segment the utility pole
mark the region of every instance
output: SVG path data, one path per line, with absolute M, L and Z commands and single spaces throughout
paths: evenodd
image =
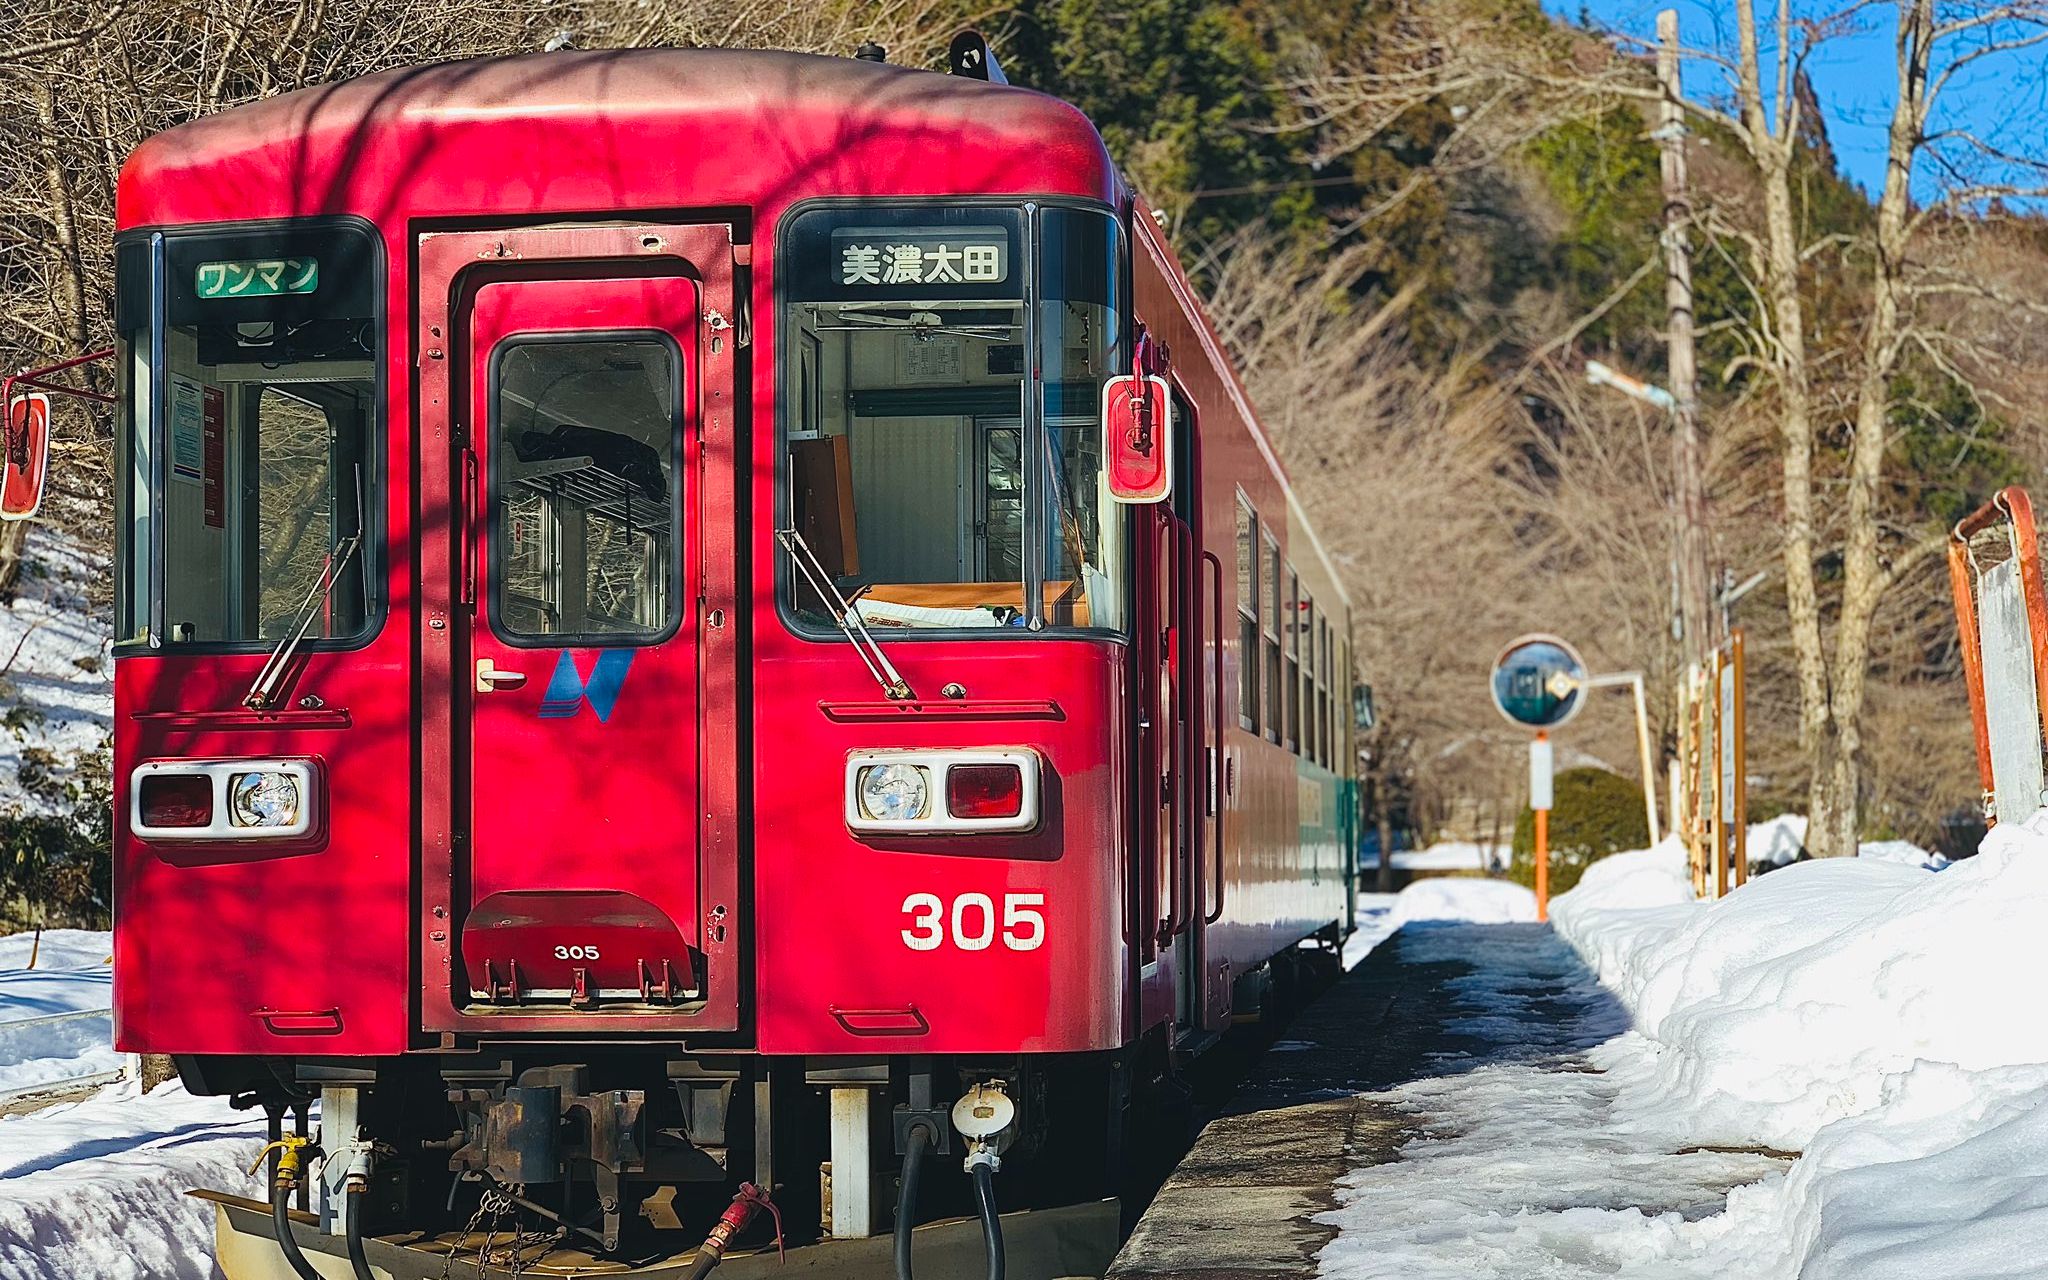
M 1684 147 L 1686 130 L 1682 101 L 1678 11 L 1666 8 L 1658 13 L 1658 75 L 1662 96 L 1659 124 L 1654 136 L 1660 145 L 1664 212 L 1662 244 L 1666 268 L 1668 387 L 1673 398 L 1675 543 L 1683 654 L 1687 661 L 1701 661 L 1712 647 L 1706 511 L 1698 417 L 1693 293 L 1689 256 L 1690 205 Z

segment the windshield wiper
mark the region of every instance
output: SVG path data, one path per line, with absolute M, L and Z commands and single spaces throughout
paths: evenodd
M 357 532 L 341 540 L 322 572 L 308 591 L 292 629 L 271 653 L 242 700 L 243 706 L 259 711 L 273 709 L 277 691 L 293 655 L 308 633 L 315 616 L 328 600 L 360 546 L 363 523 L 360 467 L 357 473 Z
M 853 645 L 872 676 L 880 686 L 886 698 L 897 701 L 914 700 L 913 691 L 865 626 L 856 607 L 839 591 L 809 545 L 794 528 L 777 531 L 776 537 L 821 600 L 836 606 L 834 621 Z

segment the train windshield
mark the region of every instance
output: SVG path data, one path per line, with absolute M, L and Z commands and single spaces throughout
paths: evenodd
M 382 493 L 375 453 L 380 309 L 377 244 L 368 231 L 348 225 L 159 236 L 122 242 L 116 253 L 122 398 L 118 492 L 123 571 L 117 586 L 117 638 L 124 643 L 264 649 L 304 628 L 308 643 L 359 637 L 371 626 L 377 546 L 369 534 Z
M 1119 369 L 1121 260 L 1116 220 L 1096 211 L 952 206 L 814 209 L 793 219 L 783 243 L 785 425 L 785 517 L 870 628 L 987 631 L 1010 628 L 1122 629 L 1125 609 L 1125 517 L 1103 485 L 1099 422 L 1101 384 Z M 799 617 L 824 624 L 831 608 L 801 575 L 785 575 Z

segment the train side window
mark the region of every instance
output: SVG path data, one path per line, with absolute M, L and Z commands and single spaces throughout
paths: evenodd
M 1300 594 L 1300 609 L 1296 622 L 1301 647 L 1300 670 L 1304 719 L 1298 732 L 1302 754 L 1315 763 L 1323 763 L 1320 738 L 1318 731 L 1320 699 L 1316 675 L 1317 646 L 1315 606 L 1312 597 L 1305 591 Z
M 1238 672 L 1239 676 L 1239 722 L 1241 728 L 1256 733 L 1259 729 L 1259 697 L 1260 669 L 1256 513 L 1240 492 L 1236 505 L 1236 595 L 1239 618 Z
M 1287 746 L 1297 754 L 1303 752 L 1300 633 L 1302 623 L 1304 598 L 1301 593 L 1298 574 L 1289 565 L 1283 576 L 1289 587 L 1283 601 L 1284 651 L 1283 655 L 1286 714 L 1283 732 Z
M 493 614 L 499 633 L 509 639 L 603 638 L 612 644 L 667 635 L 678 619 L 677 564 L 681 508 L 676 461 L 680 428 L 679 360 L 665 334 L 623 338 L 518 339 L 502 345 L 496 357 L 491 443 Z
M 1335 767 L 1337 763 L 1333 744 L 1330 738 L 1330 729 L 1334 692 L 1330 676 L 1330 656 L 1331 636 L 1327 617 L 1317 619 L 1317 679 L 1319 691 L 1317 736 L 1319 753 L 1325 766 Z
M 1280 619 L 1282 611 L 1283 585 L 1280 550 L 1272 529 L 1262 524 L 1262 542 L 1260 599 L 1265 649 L 1264 703 L 1267 711 L 1264 721 L 1264 736 L 1270 741 L 1281 744 L 1286 738 L 1285 701 L 1282 686 Z

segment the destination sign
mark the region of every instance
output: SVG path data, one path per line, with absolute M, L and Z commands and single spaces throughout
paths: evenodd
M 319 261 L 311 256 L 272 259 L 211 261 L 198 264 L 195 271 L 195 293 L 203 300 L 310 294 L 317 290 L 319 281 Z
M 836 229 L 832 232 L 833 261 L 836 265 L 836 281 L 841 287 L 892 289 L 937 284 L 1003 283 L 1009 276 L 1009 235 L 1001 226 L 966 226 L 962 227 L 860 227 Z

